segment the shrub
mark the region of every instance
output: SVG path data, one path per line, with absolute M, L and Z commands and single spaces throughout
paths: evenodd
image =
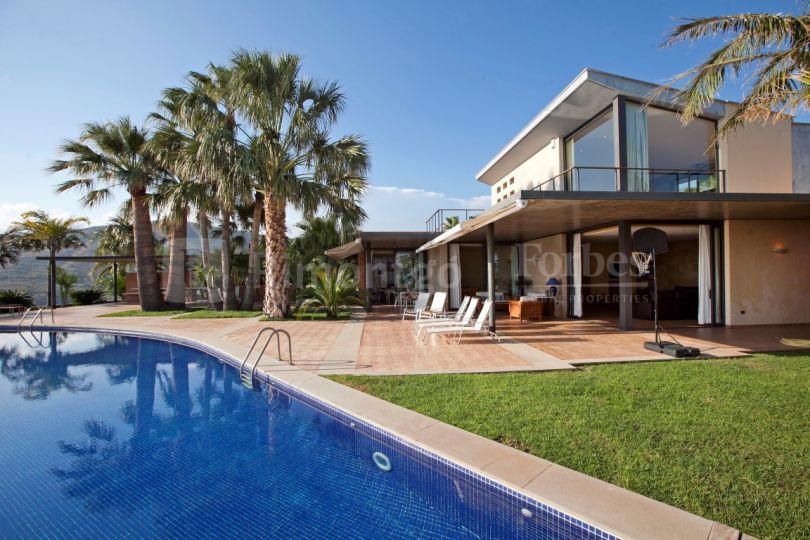
M 16 304 L 22 305 L 30 308 L 33 304 L 33 297 L 30 292 L 24 289 L 6 289 L 4 290 L 0 290 L 0 305 L 5 304 L 5 305 Z
M 318 267 L 312 269 L 312 282 L 303 291 L 304 299 L 300 306 L 298 313 L 310 311 L 325 312 L 329 318 L 338 318 L 340 312 L 346 311 L 352 306 L 363 305 L 363 301 L 359 296 L 357 284 L 354 280 L 352 269 L 346 266 L 339 267 Z
M 105 291 L 95 288 L 89 288 L 87 289 L 80 289 L 71 292 L 71 296 L 74 302 L 78 305 L 88 305 L 98 303 L 104 300 L 105 296 Z

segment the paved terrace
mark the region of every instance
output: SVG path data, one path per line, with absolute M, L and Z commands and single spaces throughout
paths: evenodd
M 500 345 L 485 339 L 470 338 L 457 345 L 440 340 L 430 345 L 415 345 L 408 322 L 402 322 L 393 310 L 381 310 L 353 321 L 298 321 L 262 323 L 255 319 L 213 319 L 179 320 L 166 317 L 97 318 L 102 314 L 131 307 L 106 305 L 57 310 L 55 326 L 146 332 L 195 340 L 236 359 L 242 358 L 259 328 L 271 325 L 291 332 L 296 367 L 265 356 L 258 367 L 270 375 L 347 412 L 394 433 L 431 452 L 444 457 L 623 538 L 713 540 L 751 538 L 725 525 L 713 522 L 438 421 L 320 377 L 312 372 L 365 373 L 392 373 L 575 369 L 574 363 L 610 360 L 627 361 L 643 340 L 650 338 L 650 332 L 620 333 L 609 324 L 564 322 L 524 323 L 503 321 L 501 332 L 505 336 Z M 716 346 L 715 351 L 741 351 L 752 347 L 779 348 L 777 336 L 810 337 L 810 325 L 737 330 L 713 329 L 687 329 L 678 337 L 686 343 Z M 0 318 L 0 327 L 14 322 L 9 318 Z M 596 351 L 602 358 L 583 358 Z
M 205 342 L 239 358 L 243 357 L 259 329 L 268 326 L 285 329 L 291 335 L 294 361 L 298 368 L 325 374 L 411 374 L 570 370 L 578 365 L 615 362 L 668 360 L 666 356 L 645 351 L 642 343 L 655 338 L 651 328 L 628 332 L 619 330 L 615 320 L 579 320 L 519 321 L 500 316 L 498 320 L 499 343 L 484 337 L 465 336 L 460 344 L 449 338 L 435 337 L 427 344 L 417 342 L 410 330 L 412 319 L 403 321 L 395 309 L 384 307 L 348 321 L 284 321 L 262 322 L 257 319 L 175 319 L 168 317 L 99 317 L 99 315 L 132 308 L 128 306 L 108 305 L 74 307 L 55 310 L 55 324 L 61 326 L 136 331 L 170 334 Z M 810 325 L 797 325 L 718 328 L 678 325 L 674 323 L 670 334 L 683 344 L 699 347 L 705 356 L 724 357 L 745 355 L 755 352 L 796 350 L 780 343 L 780 337 L 810 339 Z M 13 322 L 11 317 L 0 317 L 0 325 Z M 51 323 L 46 314 L 45 323 Z

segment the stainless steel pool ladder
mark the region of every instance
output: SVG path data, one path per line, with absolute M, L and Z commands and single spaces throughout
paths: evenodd
M 253 389 L 255 372 L 259 362 L 264 354 L 265 350 L 273 339 L 275 337 L 277 341 L 277 359 L 282 362 L 281 349 L 281 335 L 287 337 L 288 358 L 289 364 L 293 365 L 291 345 L 291 338 L 289 334 L 286 330 L 267 327 L 259 331 L 240 365 L 239 373 L 242 384 Z M 251 355 L 260 339 L 266 332 L 270 332 L 259 353 L 246 372 L 245 368 Z
M 29 326 L 29 329 L 31 332 L 38 316 L 42 324 L 42 313 L 44 308 L 38 308 Z M 17 326 L 17 332 L 20 332 L 21 327 L 30 312 L 35 308 L 30 306 L 24 313 L 20 319 Z

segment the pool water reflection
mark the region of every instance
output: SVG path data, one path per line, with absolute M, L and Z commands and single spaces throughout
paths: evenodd
M 188 347 L 155 340 L 106 334 L 53 332 L 34 335 L 0 334 L 0 537 L 204 537 L 209 538 L 284 537 L 309 538 L 369 537 L 496 538 L 519 537 L 601 537 L 566 522 L 557 522 L 533 508 L 533 519 L 520 514 L 524 503 L 473 481 L 469 477 L 372 433 L 365 433 L 334 417 L 264 383 L 255 391 L 241 386 L 236 369 L 216 358 Z M 371 455 L 379 451 L 392 461 L 390 473 L 376 467 Z

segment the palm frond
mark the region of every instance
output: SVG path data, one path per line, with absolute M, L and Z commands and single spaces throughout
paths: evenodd
M 686 41 L 694 41 L 715 36 L 732 36 L 700 65 L 676 76 L 649 96 L 648 102 L 652 102 L 666 93 L 672 93 L 681 109 L 680 118 L 686 124 L 703 113 L 715 100 L 721 88 L 729 81 L 744 79 L 744 98 L 719 127 L 718 138 L 748 122 L 775 120 L 808 108 L 808 82 L 810 78 L 810 16 L 806 11 L 800 15 L 750 13 L 688 20 L 674 28 L 664 44 L 667 48 Z M 674 84 L 686 82 L 682 89 L 674 89 Z

